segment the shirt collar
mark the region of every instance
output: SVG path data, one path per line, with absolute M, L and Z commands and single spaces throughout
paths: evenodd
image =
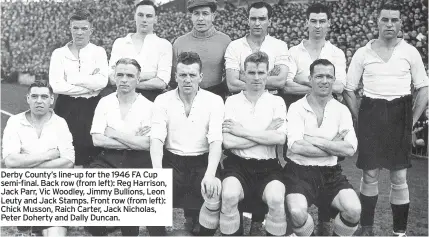
M 69 58 L 70 59 L 76 60 L 76 58 L 71 51 L 69 47 L 69 45 L 73 43 L 73 41 L 71 41 L 67 43 L 64 47 L 66 49 L 66 53 L 65 57 Z M 80 49 L 80 53 L 84 52 L 91 48 L 93 45 L 90 41 L 86 46 Z
M 307 94 L 302 98 L 303 100 L 303 106 L 305 110 L 310 111 L 313 113 L 314 113 L 313 109 L 311 107 L 308 102 L 307 98 L 308 94 Z M 325 112 L 326 110 L 335 99 L 332 96 L 331 98 L 327 103 L 325 107 Z
M 30 112 L 30 110 L 26 110 L 25 112 L 21 113 L 20 123 L 25 126 L 32 126 L 28 120 L 26 116 L 26 114 Z M 53 109 L 51 107 L 49 110 L 52 114 L 48 121 L 45 124 L 45 125 L 51 123 L 51 120 L 52 122 L 54 116 L 56 116 L 56 115 Z
M 322 46 L 321 53 L 325 48 L 327 49 L 331 47 L 333 45 L 327 40 L 325 40 L 325 44 Z M 300 44 L 298 46 L 299 49 L 307 51 L 307 50 L 304 45 L 304 40 L 302 40 Z
M 137 33 L 130 33 L 126 35 L 125 38 L 125 42 L 128 44 L 133 44 L 132 38 L 132 34 L 133 35 Z M 148 39 L 150 40 L 151 39 L 157 36 L 156 35 L 155 33 L 150 33 L 152 34 L 147 34 L 145 38 L 145 40 Z
M 175 97 L 177 100 L 182 101 L 179 95 L 179 87 L 177 87 L 174 91 Z M 195 97 L 194 100 L 195 102 L 195 100 L 199 95 L 200 93 L 201 95 L 200 91 L 202 90 L 199 86 Z
M 261 48 L 262 46 L 263 45 L 265 45 L 263 44 L 270 41 L 272 37 L 268 34 L 267 34 L 264 39 L 262 43 L 261 44 Z M 250 46 L 247 40 L 247 38 L 248 34 L 245 35 L 245 36 L 241 38 L 244 45 L 245 45 L 250 48 Z

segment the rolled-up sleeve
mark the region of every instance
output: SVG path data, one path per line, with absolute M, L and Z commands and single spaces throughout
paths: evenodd
M 355 152 L 357 151 L 358 143 L 355 131 L 353 125 L 352 117 L 350 112 L 347 108 L 343 108 L 341 111 L 341 118 L 340 122 L 339 131 L 347 130 L 349 131 L 344 138 L 344 142 L 345 141 L 349 143 L 353 146 Z
M 173 51 L 171 43 L 166 40 L 162 40 L 162 43 L 160 49 L 160 55 L 157 67 L 157 77 L 164 81 L 167 85 L 168 85 L 170 81 L 172 65 L 173 55 Z
M 365 48 L 361 48 L 356 51 L 356 52 L 353 57 L 349 66 L 347 74 L 346 85 L 344 89 L 348 91 L 355 91 L 358 87 L 360 79 L 361 79 L 364 68 L 363 65 L 364 55 L 363 55 Z
M 73 144 L 73 139 L 66 121 L 62 118 L 61 117 L 58 123 L 58 132 L 62 135 L 57 137 L 60 139 L 58 146 L 58 149 L 60 153 L 60 158 L 64 158 L 69 160 L 74 163 L 75 163 L 75 152 Z
M 14 117 L 10 117 L 7 123 L 3 133 L 2 146 L 2 159 L 6 158 L 8 156 L 11 154 L 19 154 L 21 150 L 21 141 L 18 133 L 18 129 L 19 121 Z
M 222 126 L 224 115 L 224 105 L 221 97 L 217 96 L 213 99 L 211 104 L 209 105 L 211 108 L 210 118 L 208 131 L 207 136 L 208 142 L 209 144 L 215 141 L 219 141 L 222 142 L 223 140 L 222 130 Z
M 293 103 L 290 107 L 287 114 L 287 123 L 288 127 L 287 132 L 287 140 L 288 148 L 290 149 L 295 142 L 304 139 L 305 123 L 303 116 L 301 116 L 300 111 L 299 105 L 296 104 L 298 103 Z
M 164 143 L 167 136 L 167 120 L 168 122 L 167 111 L 165 105 L 165 101 L 164 101 L 160 99 L 162 97 L 157 97 L 155 100 L 153 108 L 152 120 L 151 125 L 151 131 L 150 138 L 153 139 L 157 139 Z
M 287 45 L 285 42 L 281 41 L 278 46 L 278 50 L 279 54 L 276 55 L 274 62 L 274 66 L 279 65 L 285 65 L 289 67 L 291 63 L 290 53 L 288 49 Z
M 236 42 L 232 41 L 228 46 L 225 53 L 225 69 L 231 69 L 240 71 L 240 55 L 237 51 L 236 47 Z
M 410 53 L 411 53 L 411 60 L 412 58 L 411 65 L 411 73 L 413 85 L 415 89 L 417 89 L 428 86 L 428 76 L 425 70 L 423 62 L 421 56 L 417 50 L 417 49 L 413 47 Z

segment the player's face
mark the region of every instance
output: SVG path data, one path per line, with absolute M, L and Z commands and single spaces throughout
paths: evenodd
M 310 13 L 309 18 L 307 21 L 307 24 L 309 32 L 309 37 L 314 39 L 318 39 L 325 38 L 326 35 L 328 31 L 330 24 L 326 13 Z
M 153 6 L 147 5 L 140 5 L 136 10 L 135 15 L 135 19 L 137 32 L 144 33 L 152 33 L 154 28 L 154 24 L 156 23 L 157 19 Z
M 328 96 L 332 94 L 332 87 L 335 80 L 334 68 L 330 65 L 327 66 L 323 65 L 316 65 L 314 68 L 313 75 L 310 75 L 309 77 L 312 87 L 313 93 L 314 93 L 319 96 Z
M 213 25 L 213 22 L 215 18 L 215 13 L 212 13 L 210 7 L 206 6 L 201 6 L 203 7 L 196 7 L 192 12 L 192 17 L 191 17 L 194 29 L 198 31 L 199 32 L 205 32 L 210 29 Z
M 120 64 L 116 66 L 115 71 L 115 76 L 117 87 L 117 92 L 125 94 L 135 90 L 136 87 L 138 83 L 139 77 L 139 72 L 137 68 L 134 65 L 130 64 Z
M 267 34 L 267 30 L 270 23 L 270 19 L 268 19 L 268 12 L 267 8 L 263 7 L 263 8 L 256 9 L 258 8 L 251 8 L 249 12 L 249 22 L 250 34 L 256 36 L 264 36 Z
M 396 10 L 381 10 L 380 15 L 378 19 L 378 24 L 379 34 L 381 38 L 387 39 L 391 39 L 396 38 L 401 27 L 401 25 L 400 12 Z
M 31 113 L 41 116 L 46 114 L 49 110 L 50 106 L 53 104 L 54 100 L 54 96 L 52 95 L 47 87 L 32 87 L 28 94 L 27 95 L 27 102 L 29 105 Z
M 73 41 L 75 45 L 81 46 L 85 46 L 89 43 L 90 37 L 92 33 L 92 27 L 89 21 L 85 20 L 75 20 L 70 22 L 70 27 Z
M 268 75 L 268 71 L 267 64 L 265 63 L 261 63 L 257 64 L 253 62 L 247 62 L 246 68 L 244 74 L 245 72 L 245 76 L 246 90 L 257 91 L 265 90 L 265 87 Z
M 185 94 L 192 94 L 197 92 L 198 90 L 199 84 L 202 80 L 203 75 L 200 71 L 200 69 L 199 64 L 196 63 L 188 65 L 180 63 L 178 63 L 177 68 L 176 77 L 176 81 L 178 84 L 179 91 L 180 91 Z

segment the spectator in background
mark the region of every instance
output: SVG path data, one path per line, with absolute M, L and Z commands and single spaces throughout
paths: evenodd
M 78 10 L 70 17 L 69 24 L 72 37 L 72 41 L 62 47 L 57 49 L 52 53 L 49 71 L 49 82 L 54 92 L 58 94 L 57 101 L 55 105 L 55 113 L 66 120 L 73 136 L 73 144 L 75 149 L 76 159 L 75 165 L 87 166 L 98 151 L 93 145 L 91 137 L 89 133 L 95 109 L 100 98 L 99 93 L 106 86 L 108 69 L 106 52 L 103 48 L 90 43 L 90 37 L 93 31 L 92 18 L 91 13 L 85 10 Z
M 166 89 L 170 79 L 172 63 L 172 47 L 171 43 L 164 39 L 159 37 L 153 32 L 157 19 L 157 8 L 151 0 L 143 0 L 136 5 L 134 17 L 136 26 L 136 33 L 130 33 L 126 36 L 115 40 L 112 49 L 112 54 L 109 61 L 110 69 L 109 75 L 111 84 L 114 85 L 114 77 L 112 73 L 119 58 L 132 58 L 137 60 L 142 67 L 137 87 L 137 91 L 151 101 L 154 101 L 156 97 Z

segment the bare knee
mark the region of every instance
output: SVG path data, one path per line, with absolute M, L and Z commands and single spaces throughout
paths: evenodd
M 407 182 L 406 179 L 406 169 L 402 169 L 404 170 L 391 171 L 390 174 L 390 179 L 392 184 L 398 185 L 405 184 Z
M 346 207 L 344 211 L 341 213 L 343 217 L 344 218 L 348 221 L 352 223 L 356 223 L 359 221 L 361 212 L 361 207 L 360 203 L 356 203 L 355 205 L 351 205 Z
M 376 170 L 364 170 L 362 173 L 362 178 L 365 183 L 373 183 L 378 181 L 379 177 L 379 173 L 380 173 L 379 169 L 374 169 Z
M 238 185 L 235 181 L 229 182 L 223 182 L 222 184 L 223 188 L 222 193 L 222 210 L 226 211 L 227 212 L 231 211 L 231 209 L 238 205 L 240 198 L 242 190 L 241 185 L 237 179 Z
M 297 207 L 289 207 L 289 212 L 293 222 L 296 227 L 298 227 L 304 225 L 308 217 L 308 215 L 307 208 Z
M 275 181 L 270 182 L 266 187 L 263 194 L 263 199 L 266 203 L 268 205 L 269 209 L 272 209 L 278 211 L 284 210 L 285 193 L 285 189 L 284 184 L 279 181 L 275 180 Z

